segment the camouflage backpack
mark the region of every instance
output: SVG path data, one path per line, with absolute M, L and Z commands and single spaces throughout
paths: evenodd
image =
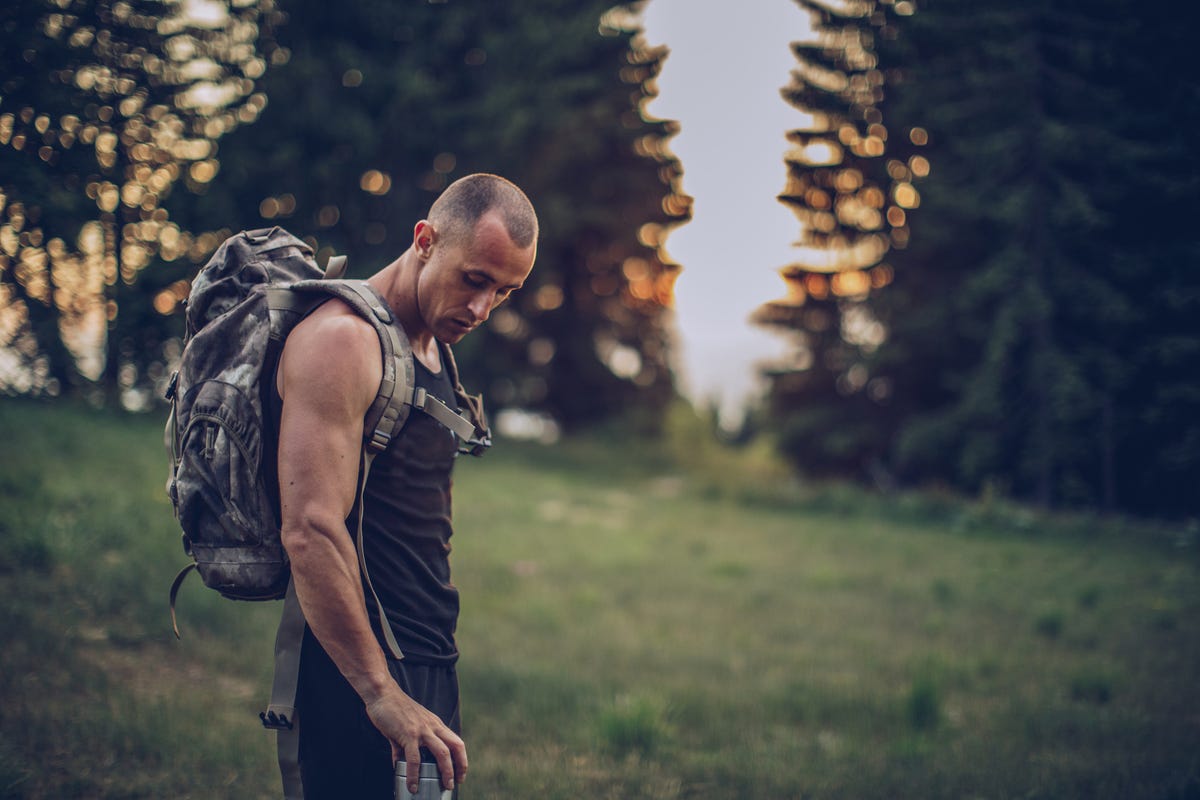
M 171 589 L 172 621 L 176 595 L 183 578 L 195 568 L 207 586 L 230 598 L 242 600 L 282 599 L 291 574 L 279 534 L 278 488 L 274 468 L 276 439 L 271 408 L 275 369 L 287 334 L 305 315 L 332 296 L 342 300 L 376 328 L 383 353 L 383 380 L 364 421 L 364 467 L 391 442 L 413 407 L 430 414 L 454 431 L 470 453 L 479 454 L 490 442 L 480 400 L 463 392 L 449 348 L 441 348 L 459 403 L 471 415 L 469 420 L 414 386 L 411 346 L 383 299 L 366 281 L 338 280 L 345 267 L 345 256 L 333 257 L 325 274 L 315 263 L 311 247 L 279 227 L 239 233 L 224 242 L 194 280 L 186 308 L 184 352 L 165 395 L 172 405 L 165 433 L 172 461 L 167 490 L 183 533 L 184 551 L 194 559 L 177 577 Z

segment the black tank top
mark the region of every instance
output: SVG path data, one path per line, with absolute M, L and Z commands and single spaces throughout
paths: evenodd
M 458 659 L 454 636 L 459 610 L 459 594 L 450 577 L 451 501 L 452 469 L 457 451 L 455 434 L 428 415 L 414 409 L 389 447 L 373 460 L 365 492 L 364 546 L 368 572 L 407 662 L 451 665 Z M 415 384 L 454 409 L 456 397 L 445 366 L 436 376 L 415 358 Z M 368 608 L 373 624 L 378 625 L 377 610 L 368 594 Z
M 450 581 L 451 495 L 451 473 L 458 446 L 453 433 L 428 415 L 414 409 L 391 444 L 373 460 L 365 492 L 364 543 L 368 572 L 407 662 L 443 665 L 455 663 L 458 656 L 454 637 L 459 609 L 458 591 Z M 414 357 L 415 384 L 453 408 L 458 404 L 445 365 L 436 376 Z M 273 431 L 277 431 L 283 402 L 272 379 L 269 406 Z M 378 637 L 380 631 L 377 607 L 365 586 L 368 613 Z M 270 476 L 274 476 L 277 435 L 266 449 Z M 351 537 L 356 533 L 356 523 L 353 518 L 346 520 Z M 279 498 L 277 484 L 272 495 Z

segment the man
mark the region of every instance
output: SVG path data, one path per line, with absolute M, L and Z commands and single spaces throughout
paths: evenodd
M 306 798 L 392 798 L 395 760 L 406 760 L 409 790 L 416 791 L 422 749 L 437 763 L 445 789 L 464 781 L 468 754 L 459 730 L 454 634 L 459 598 L 449 578 L 450 472 L 457 446 L 453 434 L 430 416 L 414 411 L 393 443 L 375 459 L 365 491 L 364 548 L 367 567 L 388 619 L 381 621 L 366 605 L 354 539 L 346 524 L 355 502 L 365 414 L 376 395 L 382 375 L 380 343 L 372 327 L 339 301 L 331 299 L 292 331 L 281 356 L 276 385 L 282 401 L 278 456 L 283 542 L 290 559 L 295 591 L 309 629 L 302 650 L 299 691 L 301 771 Z M 383 295 L 413 346 L 417 385 L 453 407 L 454 397 L 438 342 L 454 345 L 526 281 L 536 256 L 537 219 L 522 190 L 500 177 L 479 174 L 452 183 L 415 227 L 410 248 L 367 281 Z M 376 625 L 390 624 L 405 658 L 400 661 L 386 657 Z

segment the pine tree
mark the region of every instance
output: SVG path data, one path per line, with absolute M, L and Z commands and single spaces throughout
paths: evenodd
M 886 334 L 864 300 L 891 281 L 892 267 L 883 260 L 890 250 L 908 245 L 908 214 L 920 201 L 913 182 L 928 166 L 920 155 L 905 160 L 912 143 L 897 142 L 884 123 L 885 72 L 878 60 L 876 40 L 896 36 L 895 18 L 911 14 L 911 2 L 849 2 L 832 4 L 810 0 L 796 0 L 811 15 L 813 36 L 792 46 L 799 64 L 782 96 L 812 119 L 810 126 L 787 134 L 795 146 L 786 154 L 787 184 L 779 199 L 795 212 L 801 227 L 796 261 L 780 270 L 789 290 L 784 299 L 761 306 L 753 320 L 783 330 L 792 337 L 796 348 L 792 360 L 771 370 L 770 406 L 781 429 L 782 446 L 792 461 L 813 474 L 859 474 L 881 449 L 880 405 L 890 397 L 889 383 L 870 374 L 868 358 Z
M 889 115 L 901 126 L 927 127 L 932 174 L 922 189 L 922 207 L 909 250 L 892 254 L 896 282 L 871 303 L 890 331 L 874 365 L 894 383 L 892 465 L 909 481 L 938 480 L 975 492 L 988 485 L 1043 504 L 1098 505 L 1161 513 L 1196 507 L 1180 489 L 1198 475 L 1198 460 L 1186 443 L 1200 441 L 1194 415 L 1198 339 L 1188 301 L 1198 283 L 1186 260 L 1196 255 L 1195 230 L 1179 223 L 1179 202 L 1195 188 L 1195 173 L 1179 159 L 1188 149 L 1181 120 L 1194 118 L 1195 80 L 1165 81 L 1163 75 L 1185 75 L 1186 25 L 1170 13 L 1146 13 L 1125 0 L 1055 3 L 1016 2 L 984 8 L 961 0 L 926 0 L 901 37 L 881 54 L 902 76 L 889 95 Z

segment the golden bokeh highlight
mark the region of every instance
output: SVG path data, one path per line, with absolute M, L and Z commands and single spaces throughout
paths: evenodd
M 340 219 L 340 210 L 338 206 L 333 204 L 329 204 L 322 207 L 316 212 L 316 221 L 319 227 L 330 228 L 336 225 Z
M 376 169 L 372 169 L 363 173 L 359 182 L 360 187 L 363 191 L 373 195 L 380 196 L 385 195 L 391 190 L 392 180 L 389 174 Z
M 556 310 L 562 306 L 564 301 L 564 295 L 561 287 L 553 284 L 547 284 L 540 287 L 535 294 L 534 302 L 538 310 L 543 312 Z
M 639 15 L 628 7 L 615 7 L 602 15 L 598 28 L 602 36 L 628 35 L 629 49 L 618 77 L 630 87 L 631 109 L 619 113 L 615 121 L 628 136 L 633 155 L 656 163 L 663 194 L 648 198 L 647 218 L 628 240 L 615 240 L 593 249 L 585 256 L 586 282 L 578 286 L 544 285 L 520 302 L 523 313 L 554 312 L 578 292 L 590 294 L 584 301 L 595 305 L 602 314 L 624 326 L 641 318 L 650 319 L 674 303 L 675 282 L 682 268 L 669 257 L 665 244 L 671 229 L 691 218 L 693 199 L 682 190 L 682 169 L 668 142 L 680 130 L 677 122 L 655 118 L 647 106 L 657 94 L 656 78 L 667 48 L 647 44 Z M 613 339 L 610 333 L 597 333 L 593 340 L 595 353 L 614 375 L 640 386 L 650 386 L 667 374 L 669 367 L 652 342 L 645 343 L 640 351 Z M 546 364 L 554 357 L 552 348 L 535 340 L 530 344 L 529 361 L 536 366 Z M 519 338 L 523 331 L 498 312 L 492 319 L 492 326 L 503 335 Z M 433 171 L 418 184 L 430 190 L 440 182 L 432 179 L 441 165 L 435 160 Z M 529 390 L 522 388 L 523 395 L 531 396 Z M 500 394 L 513 394 L 511 387 Z

